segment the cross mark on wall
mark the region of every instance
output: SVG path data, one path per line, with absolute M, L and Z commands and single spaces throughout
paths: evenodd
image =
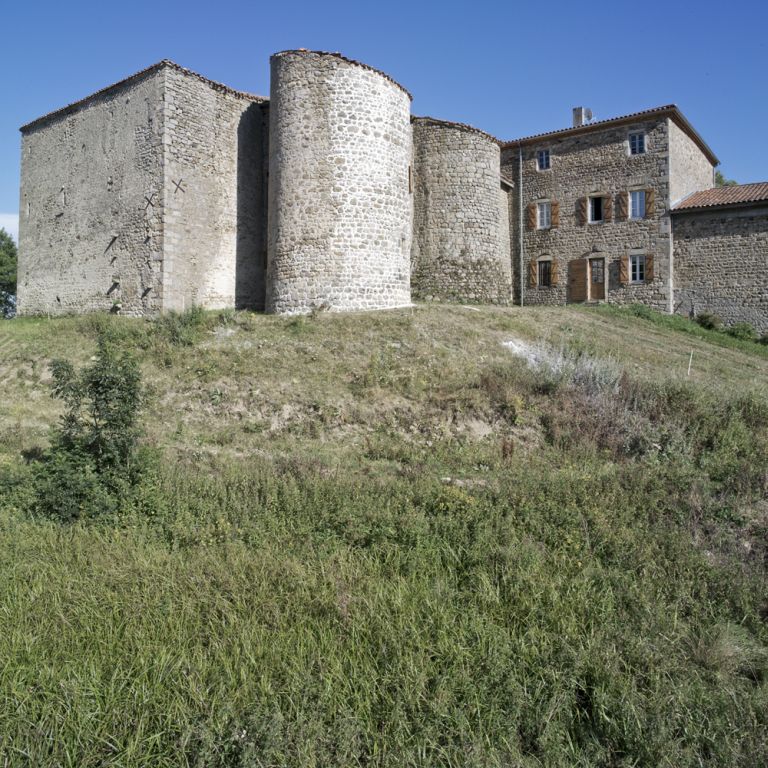
M 177 182 L 172 179 L 172 183 L 175 185 L 174 194 L 175 194 L 180 191 L 183 193 L 187 192 L 183 186 L 182 187 L 183 182 L 183 178 L 179 178 L 181 179 Z
M 153 200 L 156 194 L 157 193 L 151 193 L 149 197 L 145 196 L 144 197 L 146 203 L 144 208 L 145 212 L 150 206 L 154 208 L 154 204 Z

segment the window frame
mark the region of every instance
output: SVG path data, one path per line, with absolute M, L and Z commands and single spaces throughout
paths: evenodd
M 641 130 L 642 131 L 633 131 L 628 133 L 628 152 L 629 156 L 641 156 L 647 154 L 647 136 L 646 132 Z M 637 151 L 633 151 L 633 139 L 641 141 L 642 148 Z
M 552 269 L 553 259 L 550 257 L 542 257 L 537 260 L 537 287 L 542 288 L 552 288 Z M 546 276 L 546 282 L 544 279 Z
M 587 224 L 599 224 L 605 222 L 605 204 L 603 201 L 606 195 L 600 194 L 593 195 L 589 195 L 587 205 Z M 600 201 L 600 210 L 601 218 L 597 219 L 593 218 L 593 201 L 599 199 Z
M 645 219 L 647 210 L 646 206 L 647 204 L 647 194 L 645 189 L 636 189 L 634 190 L 629 190 L 628 213 L 627 219 L 634 221 Z M 641 194 L 642 205 L 642 209 L 639 215 L 633 215 L 633 196 Z
M 546 171 L 551 169 L 551 152 L 549 148 L 544 148 L 536 151 L 536 168 L 538 172 Z M 541 160 L 543 155 L 547 156 L 546 157 L 546 165 L 544 166 L 542 165 Z
M 552 228 L 552 200 L 540 200 L 536 202 L 536 230 L 548 230 Z M 546 225 L 542 225 L 542 209 L 546 210 L 547 214 L 546 219 Z
M 641 285 L 646 283 L 646 259 L 647 253 L 629 253 L 629 285 Z M 635 277 L 636 273 L 639 276 Z

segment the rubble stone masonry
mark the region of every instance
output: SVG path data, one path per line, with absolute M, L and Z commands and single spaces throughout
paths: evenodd
M 272 56 L 270 119 L 268 280 L 267 311 L 297 314 L 319 308 L 333 310 L 378 309 L 410 305 L 410 257 L 413 201 L 409 183 L 411 157 L 410 94 L 382 73 L 333 53 L 289 51 Z
M 678 313 L 694 316 L 703 312 L 716 314 L 728 325 L 738 322 L 749 322 L 761 333 L 768 333 L 768 205 L 764 204 L 739 207 L 674 213 L 675 308 Z
M 489 135 L 470 127 L 427 118 L 414 118 L 413 123 L 414 158 L 413 171 L 414 203 L 414 231 L 412 255 L 412 289 L 416 298 L 505 303 L 511 301 L 511 270 L 507 192 L 501 188 L 499 142 Z

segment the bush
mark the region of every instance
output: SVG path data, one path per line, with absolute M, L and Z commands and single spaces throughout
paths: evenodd
M 68 361 L 54 360 L 51 365 L 53 378 L 53 396 L 63 401 L 65 410 L 58 426 L 53 429 L 51 447 L 34 472 L 35 499 L 34 510 L 38 513 L 55 517 L 66 522 L 115 512 L 123 501 L 130 497 L 131 488 L 138 483 L 145 459 L 140 459 L 137 447 L 139 434 L 137 419 L 142 400 L 140 374 L 136 361 L 102 336 L 98 342 L 98 352 L 91 364 L 78 373 Z
M 695 322 L 703 328 L 711 330 L 720 330 L 722 326 L 722 321 L 720 317 L 715 314 L 707 312 L 702 312 L 695 317 Z
M 761 345 L 763 345 L 768 346 L 768 332 L 764 332 L 760 337 L 758 341 Z
M 726 334 L 734 338 L 744 341 L 758 341 L 757 332 L 751 324 L 746 322 L 738 322 L 724 330 Z

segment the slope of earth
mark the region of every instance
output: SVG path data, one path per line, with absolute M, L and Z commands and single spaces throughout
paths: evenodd
M 431 306 L 382 313 L 281 318 L 234 312 L 176 314 L 152 321 L 103 316 L 0 322 L 0 763 L 4 765 L 153 766 L 424 766 L 754 766 L 768 762 L 768 545 L 768 350 L 685 323 L 613 309 Z M 147 395 L 142 412 L 143 444 L 155 459 L 138 496 L 113 515 L 88 514 L 72 525 L 35 514 L 34 479 L 62 408 L 51 396 L 50 361 L 62 357 L 81 367 L 95 355 L 98 337 L 132 353 L 139 360 Z

